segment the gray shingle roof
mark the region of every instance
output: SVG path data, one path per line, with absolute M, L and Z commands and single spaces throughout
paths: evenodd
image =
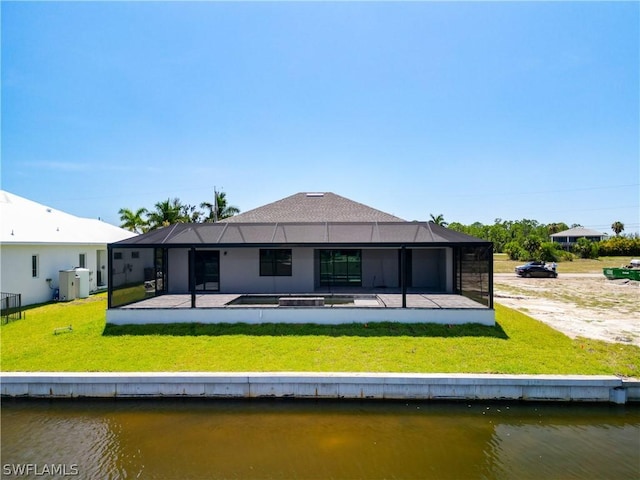
M 228 223 L 282 222 L 395 222 L 404 221 L 403 219 L 329 192 L 321 193 L 303 193 L 295 194 L 277 201 L 223 220 Z

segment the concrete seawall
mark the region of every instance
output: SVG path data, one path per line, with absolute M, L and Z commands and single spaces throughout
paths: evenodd
M 6 397 L 62 398 L 141 398 L 164 397 L 221 398 L 256 398 L 263 397 L 373 399 L 473 400 L 557 401 L 566 402 L 611 402 L 617 404 L 640 401 L 640 379 L 627 380 L 612 376 L 451 374 L 336 373 L 305 373 L 295 372 L 255 373 L 208 373 L 190 372 L 160 373 L 138 372 L 134 373 L 8 372 L 0 375 L 1 396 Z

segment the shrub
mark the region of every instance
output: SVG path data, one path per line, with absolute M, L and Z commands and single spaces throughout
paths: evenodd
M 504 252 L 508 255 L 510 260 L 521 260 L 526 259 L 527 253 L 521 246 L 517 241 L 511 241 L 504 246 Z
M 636 237 L 613 237 L 599 243 L 600 245 L 599 254 L 605 256 L 636 256 L 640 255 L 640 238 Z
M 552 242 L 545 242 L 540 245 L 539 254 L 540 260 L 547 262 L 557 262 L 561 260 L 563 251 L 558 250 L 556 243 Z
M 575 255 L 569 251 L 563 250 L 564 249 L 560 249 L 558 250 L 557 250 L 559 257 L 560 261 L 567 261 L 571 262 L 575 259 Z
M 586 259 L 594 259 L 598 258 L 599 254 L 599 248 L 598 244 L 591 241 L 583 237 L 584 238 L 579 238 L 573 248 L 574 252 L 581 258 Z

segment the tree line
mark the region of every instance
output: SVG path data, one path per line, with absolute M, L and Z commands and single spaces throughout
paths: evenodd
M 457 222 L 445 223 L 443 216 L 431 214 L 431 221 L 459 232 L 493 242 L 494 246 L 494 251 L 508 254 L 511 259 L 526 261 L 530 260 L 549 261 L 555 261 L 570 260 L 577 256 L 581 258 L 596 258 L 600 256 L 631 256 L 640 255 L 640 238 L 636 235 L 623 235 L 624 224 L 618 220 L 612 223 L 611 228 L 615 236 L 599 242 L 594 242 L 584 238 L 580 239 L 569 251 L 563 249 L 560 244 L 551 241 L 550 235 L 573 228 L 582 226 L 578 224 L 568 225 L 562 222 L 557 223 L 543 224 L 531 219 L 524 219 L 516 221 L 504 220 L 496 218 L 493 225 L 487 225 L 477 222 L 467 226 Z
M 179 198 L 175 198 L 157 202 L 151 210 L 143 207 L 135 210 L 127 208 L 120 208 L 119 213 L 121 223 L 120 227 L 136 233 L 143 233 L 177 223 L 212 223 L 235 215 L 240 212 L 240 208 L 228 204 L 225 192 L 215 192 L 215 199 L 213 203 L 207 202 L 201 202 L 199 206 L 182 203 Z

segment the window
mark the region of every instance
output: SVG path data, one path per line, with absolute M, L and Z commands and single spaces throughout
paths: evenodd
M 139 259 L 140 256 L 139 251 L 132 251 L 131 254 L 131 258 L 134 259 Z
M 84 253 L 80 253 L 79 256 L 79 268 L 85 268 L 86 266 L 86 254 Z
M 114 252 L 113 255 L 114 260 L 120 260 L 124 257 L 122 257 L 122 252 Z
M 361 286 L 362 282 L 361 263 L 361 250 L 320 250 L 319 254 L 320 262 L 320 285 L 327 286 Z
M 260 276 L 292 276 L 292 249 L 260 249 Z
M 39 276 L 39 271 L 38 273 L 39 267 L 39 256 L 37 255 L 32 255 L 32 277 L 35 278 Z

